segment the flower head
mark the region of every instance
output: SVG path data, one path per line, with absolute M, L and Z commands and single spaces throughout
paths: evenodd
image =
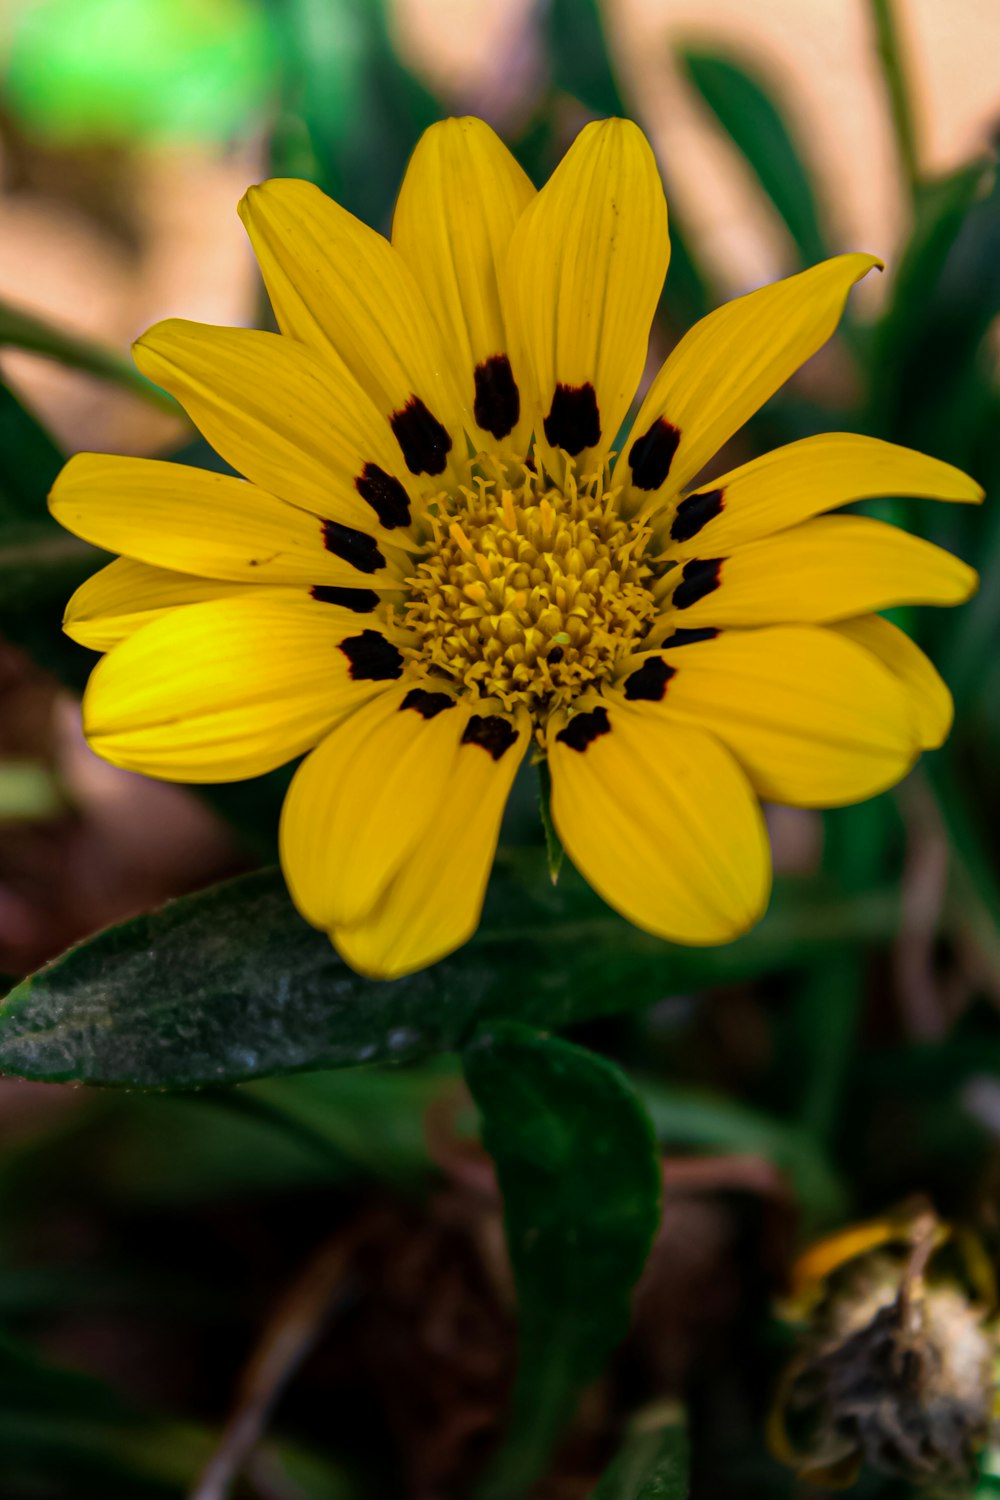
M 794 1467 L 801 1477 L 827 1488 L 853 1483 L 863 1463 L 881 1472 L 946 1493 L 966 1493 L 976 1454 L 988 1441 L 997 1416 L 996 1377 L 998 1350 L 995 1281 L 986 1251 L 976 1236 L 940 1222 L 928 1206 L 920 1202 L 895 1215 L 853 1226 L 810 1247 L 792 1270 L 792 1295 L 784 1311 L 801 1328 L 795 1352 L 784 1374 L 768 1427 L 774 1456 Z
M 51 509 L 66 527 L 123 555 L 73 596 L 65 624 L 73 638 L 104 651 L 84 696 L 84 728 L 95 750 L 123 767 L 189 782 L 252 777 L 304 753 L 281 817 L 281 857 L 295 902 L 358 969 L 391 977 L 435 961 L 476 928 L 507 793 L 526 753 L 549 758 L 554 823 L 574 863 L 609 902 L 644 929 L 688 944 L 725 942 L 751 926 L 767 904 L 770 856 L 758 798 L 814 807 L 853 802 L 888 787 L 949 730 L 950 697 L 927 658 L 876 611 L 905 602 L 958 603 L 974 589 L 975 574 L 950 554 L 874 520 L 823 514 L 859 498 L 902 494 L 975 502 L 980 489 L 950 465 L 852 433 L 808 438 L 699 484 L 710 457 L 833 332 L 851 286 L 878 263 L 871 255 L 847 254 L 719 308 L 681 340 L 653 381 L 620 452 L 613 451 L 643 371 L 647 339 L 669 259 L 666 207 L 655 160 L 638 128 L 620 119 L 589 124 L 539 193 L 484 123 L 462 118 L 429 129 L 405 173 L 389 243 L 303 181 L 272 181 L 249 191 L 241 206 L 281 333 L 223 329 L 172 320 L 153 327 L 135 346 L 139 368 L 174 395 L 239 478 L 163 463 L 83 454 L 71 460 L 53 489 Z

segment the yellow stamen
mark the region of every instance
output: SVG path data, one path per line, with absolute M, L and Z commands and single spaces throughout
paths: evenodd
M 436 500 L 445 520 L 431 548 L 407 581 L 403 621 L 415 643 L 409 650 L 415 661 L 455 680 L 476 696 L 496 700 L 508 709 L 526 705 L 540 727 L 552 709 L 569 704 L 582 690 L 610 676 L 624 656 L 639 648 L 655 616 L 654 573 L 644 554 L 650 532 L 646 523 L 622 517 L 602 475 L 579 482 L 570 466 L 558 489 L 545 475 L 525 466 L 522 483 L 512 488 L 509 472 L 480 455 L 468 484 Z

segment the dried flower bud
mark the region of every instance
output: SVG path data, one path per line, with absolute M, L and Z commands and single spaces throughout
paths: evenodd
M 851 1484 L 863 1464 L 913 1484 L 960 1485 L 972 1471 L 976 1454 L 987 1443 L 994 1415 L 997 1342 L 995 1285 L 979 1240 L 943 1225 L 927 1207 L 901 1216 L 856 1226 L 811 1248 L 794 1267 L 792 1296 L 784 1313 L 804 1326 L 795 1354 L 784 1374 L 768 1431 L 773 1452 L 805 1478 L 828 1486 Z

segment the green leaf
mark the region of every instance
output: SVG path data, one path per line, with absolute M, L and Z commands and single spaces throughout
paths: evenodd
M 114 350 L 61 329 L 32 313 L 0 300 L 0 347 L 12 347 L 44 356 L 67 366 L 121 386 L 173 415 L 184 415 L 175 399 L 145 378 L 131 362 Z
M 554 86 L 573 96 L 597 116 L 620 116 L 630 114 L 623 101 L 609 57 L 599 0 L 550 0 L 545 13 L 543 36 Z
M 168 1500 L 191 1484 L 211 1451 L 210 1436 L 191 1427 L 152 1419 L 138 1412 L 108 1387 L 89 1376 L 45 1364 L 28 1349 L 0 1335 L 0 1488 L 5 1495 L 42 1493 L 93 1494 L 130 1500 Z
M 408 1059 L 462 1047 L 480 1020 L 503 1017 L 554 1028 L 653 1003 L 665 995 L 747 978 L 809 961 L 846 944 L 887 939 L 896 929 L 896 893 L 888 890 L 845 899 L 802 883 L 777 889 L 768 918 L 739 942 L 720 949 L 675 948 L 637 930 L 608 910 L 570 869 L 554 889 L 538 852 L 528 860 L 507 854 L 496 865 L 480 930 L 473 941 L 431 969 L 391 982 L 372 981 L 355 974 L 293 910 L 278 871 L 261 871 L 189 896 L 90 938 L 18 985 L 0 1008 L 0 1070 L 37 1079 L 167 1088 L 236 1081 L 283 1072 Z
M 519 1360 L 508 1432 L 480 1490 L 481 1500 L 516 1500 L 540 1474 L 584 1387 L 600 1374 L 608 1357 L 627 1332 L 633 1288 L 643 1268 L 660 1219 L 662 1171 L 650 1122 L 632 1085 L 618 1067 L 588 1051 L 513 1023 L 498 1023 L 480 1032 L 462 1055 L 466 1078 L 480 1114 L 483 1142 L 493 1158 L 503 1196 L 506 1236 L 518 1294 Z
M 0 452 L 4 456 L 0 472 L 0 523 L 17 520 L 28 522 L 46 521 L 47 513 L 45 501 L 49 490 L 64 462 L 64 456 L 46 430 L 4 383 L 0 382 Z
M 11 612 L 37 612 L 45 605 L 58 610 L 60 620 L 66 602 L 75 588 L 101 566 L 110 561 L 108 555 L 71 535 L 54 523 L 40 523 L 0 526 L 0 614 Z
M 919 175 L 914 124 L 910 95 L 894 11 L 893 0 L 869 0 L 868 8 L 874 31 L 875 49 L 880 62 L 895 139 L 905 182 L 911 196 L 919 191 Z
M 973 205 L 987 193 L 995 167 L 982 159 L 966 165 L 945 176 L 922 184 L 917 194 L 913 228 L 894 277 L 889 305 L 878 327 L 875 354 L 878 377 L 872 396 L 888 403 L 890 396 L 881 387 L 893 378 L 893 372 L 909 360 L 922 335 L 930 307 L 948 259 Z
M 139 139 L 224 141 L 256 119 L 269 96 L 273 72 L 273 39 L 264 7 L 249 0 L 204 4 L 202 0 L 39 0 L 12 9 L 5 82 L 11 106 L 32 132 L 60 142 L 119 142 L 130 147 Z
M 437 99 L 402 64 L 392 43 L 386 0 L 290 0 L 283 13 L 287 59 L 285 89 L 288 116 L 278 133 L 276 171 L 285 171 L 290 154 L 299 170 L 313 168 L 311 175 L 347 209 L 377 229 L 387 226 L 403 170 L 423 130 L 441 116 Z M 309 141 L 302 141 L 300 121 L 304 122 Z
M 48 515 L 45 498 L 65 458 L 42 425 L 1 381 L 0 384 L 0 577 L 0 633 L 73 691 L 81 689 L 93 664 L 93 656 L 63 635 L 61 624 L 64 605 L 72 590 L 105 559 L 102 553 L 68 536 Z
M 680 56 L 697 91 L 718 122 L 739 149 L 788 230 L 806 266 L 830 254 L 810 175 L 785 119 L 763 84 L 742 66 L 714 53 L 686 50 Z
M 682 1413 L 676 1404 L 668 1402 L 643 1413 L 633 1421 L 630 1433 L 619 1453 L 591 1495 L 590 1500 L 685 1500 L 689 1493 L 689 1441 Z
M 680 1087 L 637 1078 L 636 1085 L 660 1143 L 666 1149 L 688 1148 L 699 1151 L 760 1155 L 786 1173 L 806 1223 L 809 1230 L 844 1220 L 849 1206 L 846 1191 L 817 1142 L 807 1129 L 705 1089 Z

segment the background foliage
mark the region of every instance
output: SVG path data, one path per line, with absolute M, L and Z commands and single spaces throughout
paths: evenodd
M 982 569 L 982 591 L 962 612 L 903 612 L 901 620 L 940 665 L 957 699 L 956 733 L 894 795 L 774 830 L 786 869 L 761 928 L 724 950 L 678 950 L 628 928 L 567 869 L 551 887 L 532 782 L 517 787 L 481 931 L 473 944 L 426 973 L 386 985 L 359 980 L 294 913 L 271 862 L 285 774 L 203 793 L 231 831 L 218 885 L 187 873 L 161 891 L 182 899 L 121 920 L 27 976 L 14 957 L 0 1017 L 0 1068 L 17 1079 L 107 1086 L 75 1092 L 9 1084 L 0 1098 L 0 1488 L 3 1496 L 325 1500 L 397 1494 L 566 1497 L 793 1496 L 796 1484 L 767 1454 L 762 1431 L 785 1347 L 769 1309 L 797 1244 L 919 1192 L 995 1245 L 1000 1106 L 1000 650 L 1000 512 L 890 500 L 868 507 L 954 550 Z M 368 222 L 385 228 L 405 160 L 424 126 L 450 110 L 401 60 L 381 0 L 234 0 L 206 6 L 172 0 L 42 0 L 9 29 L 3 130 L 67 166 L 95 149 L 130 153 L 141 142 L 262 140 L 265 171 L 310 176 Z M 995 330 L 1000 304 L 1000 198 L 988 153 L 935 180 L 920 173 L 907 80 L 887 4 L 872 2 L 870 20 L 909 209 L 909 230 L 876 321 L 850 320 L 833 351 L 832 378 L 798 382 L 767 405 L 739 439 L 744 455 L 825 429 L 856 430 L 918 447 L 969 470 L 995 495 L 1000 472 Z M 58 628 L 68 592 L 105 560 L 51 523 L 43 502 L 63 454 L 12 388 L 0 388 L 0 636 L 42 672 L 78 693 L 93 660 Z M 823 189 L 770 81 L 738 53 L 691 45 L 679 60 L 707 118 L 738 154 L 801 266 L 836 250 Z M 542 181 L 587 113 L 636 113 L 627 78 L 616 74 L 595 0 L 554 0 L 531 17 L 533 59 L 505 134 L 529 172 Z M 0 760 L 0 878 L 18 870 L 23 830 L 55 829 L 74 811 L 42 758 Z M 13 306 L 0 307 L 0 340 L 165 405 L 122 357 Z M 711 272 L 674 212 L 674 256 L 655 335 L 662 349 L 718 299 Z M 862 1493 L 891 1500 L 908 1490 L 867 1474 Z M 993 1493 L 1000 1455 L 986 1454 L 976 1493 Z M 172 456 L 211 464 L 205 445 L 188 437 Z M 654 1246 L 629 1329 L 631 1293 Z

